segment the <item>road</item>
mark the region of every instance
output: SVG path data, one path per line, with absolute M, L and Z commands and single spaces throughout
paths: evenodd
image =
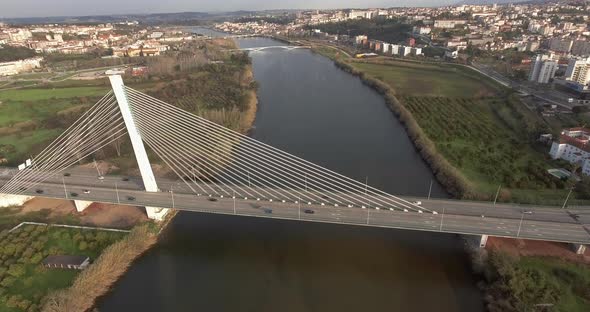
M 531 95 L 534 97 L 549 103 L 557 105 L 569 111 L 577 104 L 568 101 L 572 96 L 562 92 L 544 86 L 538 89 L 533 88 L 523 83 L 513 81 L 492 69 L 488 66 L 476 62 L 472 62 L 472 68 L 494 80 L 503 85 L 514 89 L 525 95 Z
M 23 193 L 34 196 L 63 199 L 73 199 L 123 205 L 159 207 L 190 211 L 308 221 L 427 231 L 478 235 L 485 234 L 494 236 L 590 244 L 590 207 L 575 207 L 575 209 L 562 209 L 555 207 L 525 206 L 438 199 L 404 198 L 411 201 L 418 200 L 422 201 L 422 213 L 394 208 L 369 208 L 322 205 L 318 203 L 285 202 L 215 196 L 197 195 L 193 193 L 181 182 L 166 180 L 158 180 L 160 188 L 164 191 L 157 193 L 149 193 L 142 190 L 141 179 L 113 176 L 109 176 L 101 180 L 91 175 L 72 174 L 68 176 L 55 175 Z M 0 185 L 4 185 L 11 178 L 13 171 L 0 169 Z

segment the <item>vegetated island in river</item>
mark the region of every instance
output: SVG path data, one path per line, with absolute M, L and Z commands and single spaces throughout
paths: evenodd
M 407 129 L 408 134 L 423 158 L 430 166 L 438 179 L 453 196 L 460 198 L 488 199 L 494 184 L 507 181 L 511 177 L 494 175 L 494 171 L 510 170 L 517 181 L 528 181 L 537 187 L 527 190 L 522 183 L 510 184 L 501 195 L 503 200 L 510 200 L 536 202 L 529 197 L 541 191 L 541 201 L 554 199 L 562 187 L 569 185 L 567 181 L 548 180 L 544 168 L 552 163 L 531 146 L 539 131 L 550 131 L 535 113 L 528 110 L 516 95 L 477 73 L 461 65 L 432 64 L 416 60 L 408 62 L 385 57 L 363 60 L 346 59 L 338 47 L 319 45 L 314 47 L 314 51 L 332 59 L 339 68 L 354 75 L 383 95 L 388 105 Z M 498 238 L 489 238 L 487 249 L 481 249 L 466 236 L 475 273 L 481 277 L 480 287 L 483 292 L 487 310 L 493 312 L 520 312 L 536 307 L 540 309 L 551 307 L 557 311 L 588 311 L 590 307 L 590 258 L 577 256 L 563 244 Z M 527 178 L 534 171 L 537 175 Z M 551 183 L 562 183 L 557 187 Z M 489 152 L 488 147 L 496 148 Z
M 203 39 L 185 43 L 176 50 L 159 56 L 127 58 L 116 62 L 147 66 L 148 74 L 135 77 L 124 76 L 126 85 L 241 133 L 247 133 L 255 120 L 257 105 L 257 84 L 253 79 L 251 60 L 245 52 L 227 52 L 237 47 L 234 41 L 223 39 Z M 39 149 L 53 141 L 62 131 L 111 88 L 107 78 L 91 80 L 67 80 L 19 90 L 0 91 L 0 98 L 3 102 L 0 111 L 0 116 L 14 116 L 14 120 L 0 119 L 0 156 L 6 158 L 9 164 L 15 163 L 25 155 L 38 153 Z M 125 237 L 105 248 L 89 267 L 76 276 L 74 280 L 60 287 L 68 286 L 48 294 L 36 303 L 37 308 L 46 311 L 89 311 L 100 297 L 106 295 L 114 284 L 127 270 L 133 262 L 157 243 L 158 235 L 173 218 L 173 211 L 164 222 L 158 224 L 142 219 Z M 93 156 L 97 161 L 102 172 L 108 174 L 138 175 L 133 152 L 128 141 L 124 139 L 107 146 Z M 18 220 L 56 222 L 52 216 L 58 212 L 49 210 L 42 213 L 23 213 L 33 209 L 27 205 L 13 208 Z M 176 177 L 152 152 L 148 151 L 155 175 L 162 177 Z M 60 223 L 83 223 L 89 216 L 60 216 Z M 71 59 L 75 67 L 95 64 L 96 59 Z M 70 63 L 69 56 L 64 56 L 47 66 L 65 66 Z M 95 204 L 95 210 L 124 209 Z M 6 301 L 0 301 L 0 305 L 5 305 Z M 72 213 L 71 207 L 65 214 Z M 53 204 L 46 201 L 49 207 Z

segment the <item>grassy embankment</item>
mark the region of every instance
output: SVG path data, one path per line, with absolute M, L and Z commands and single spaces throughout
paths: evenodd
M 127 233 L 41 226 L 35 225 L 25 225 L 10 233 L 5 230 L 0 233 L 0 311 L 39 311 L 44 297 L 51 291 L 67 287 L 71 285 L 79 272 L 75 270 L 55 269 L 45 269 L 40 262 L 49 255 L 65 254 L 70 255 L 83 255 L 95 260 L 106 247 L 122 239 Z
M 133 262 L 153 246 L 157 241 L 157 236 L 159 227 L 149 224 L 145 224 L 134 228 L 125 238 L 107 247 L 96 261 L 90 266 L 79 274 L 69 288 L 56 291 L 48 295 L 44 300 L 43 311 L 59 312 L 78 311 L 88 311 L 93 307 L 97 299 L 107 294 L 111 287 L 127 270 Z
M 433 170 L 438 179 L 454 197 L 487 200 L 492 199 L 498 186 L 502 186 L 499 200 L 531 203 L 556 204 L 563 201 L 567 192 L 566 188 L 571 182 L 558 180 L 547 174 L 546 169 L 558 165 L 549 160 L 545 151 L 535 150 L 534 142 L 538 134 L 549 130 L 546 122 L 535 113 L 525 108 L 518 96 L 484 76 L 466 67 L 450 64 L 437 64 L 401 61 L 384 58 L 364 60 L 355 60 L 338 57 L 336 61 L 339 67 L 358 76 L 383 95 L 394 112 L 405 125 L 409 135 L 420 153 Z
M 498 251 L 494 251 L 484 260 L 482 273 L 486 283 L 484 287 L 484 297 L 489 312 L 549 311 L 585 312 L 590 310 L 590 268 L 586 265 L 568 262 L 553 258 L 529 257 L 514 257 Z

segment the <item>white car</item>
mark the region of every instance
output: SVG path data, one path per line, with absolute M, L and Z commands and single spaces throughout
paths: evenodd
M 421 201 L 414 201 L 413 204 L 419 206 L 422 204 Z
M 90 190 L 84 190 L 84 194 L 90 194 Z

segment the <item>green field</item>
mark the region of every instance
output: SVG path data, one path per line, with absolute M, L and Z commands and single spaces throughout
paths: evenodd
M 570 187 L 573 182 L 560 180 L 548 174 L 545 170 L 561 165 L 547 158 L 548 147 L 534 145 L 539 134 L 550 132 L 552 127 L 535 112 L 528 110 L 518 97 L 493 81 L 465 67 L 451 64 L 437 64 L 394 60 L 385 58 L 346 61 L 346 63 L 370 77 L 384 82 L 393 89 L 398 99 L 409 111 L 427 137 L 435 144 L 437 153 L 441 155 L 466 178 L 469 184 L 469 198 L 487 200 L 494 197 L 497 189 L 501 186 L 500 200 L 526 203 L 561 204 L 568 193 L 564 189 Z M 570 205 L 577 202 L 575 196 L 570 199 Z
M 0 237 L 0 311 L 38 311 L 42 298 L 53 290 L 65 288 L 71 285 L 79 271 L 75 270 L 55 269 L 48 269 L 41 266 L 41 261 L 49 255 L 81 255 L 88 256 L 92 259 L 96 259 L 104 248 L 124 237 L 126 233 L 64 228 L 33 225 L 26 225 L 12 232 L 2 231 Z
M 24 121 L 38 119 L 44 119 L 48 114 L 55 113 L 73 106 L 80 104 L 80 99 L 85 98 L 89 102 L 106 94 L 109 90 L 104 87 L 71 87 L 69 88 L 46 88 L 20 89 L 0 91 L 0 121 L 0 127 Z
M 493 252 L 488 259 L 484 274 L 487 282 L 485 297 L 489 311 L 515 312 L 520 311 L 552 311 L 585 312 L 590 310 L 590 269 L 587 265 L 568 262 L 555 258 L 525 256 L 516 258 L 500 252 Z M 551 309 L 532 309 L 537 304 L 551 305 Z
M 498 90 L 497 86 L 489 83 L 478 74 L 468 69 L 457 66 L 422 63 L 415 62 L 387 61 L 375 60 L 376 63 L 370 62 L 350 62 L 349 64 L 365 73 L 370 75 L 394 87 L 397 94 L 401 96 L 409 96 L 413 95 L 428 96 L 461 97 L 476 97 L 494 95 Z
M 39 152 L 41 148 L 59 135 L 67 125 L 61 124 L 68 119 L 59 112 L 66 112 L 74 108 L 92 104 L 109 91 L 106 87 L 98 86 L 85 87 L 86 86 L 55 88 L 39 88 L 8 90 L 0 91 L 0 158 L 6 158 L 12 166 L 31 154 Z
M 535 257 L 522 257 L 517 265 L 524 269 L 535 270 L 547 276 L 551 283 L 556 283 L 561 291 L 560 298 L 555 307 L 555 311 L 584 312 L 590 310 L 590 269 L 586 266 L 567 262 L 556 259 L 550 259 Z

